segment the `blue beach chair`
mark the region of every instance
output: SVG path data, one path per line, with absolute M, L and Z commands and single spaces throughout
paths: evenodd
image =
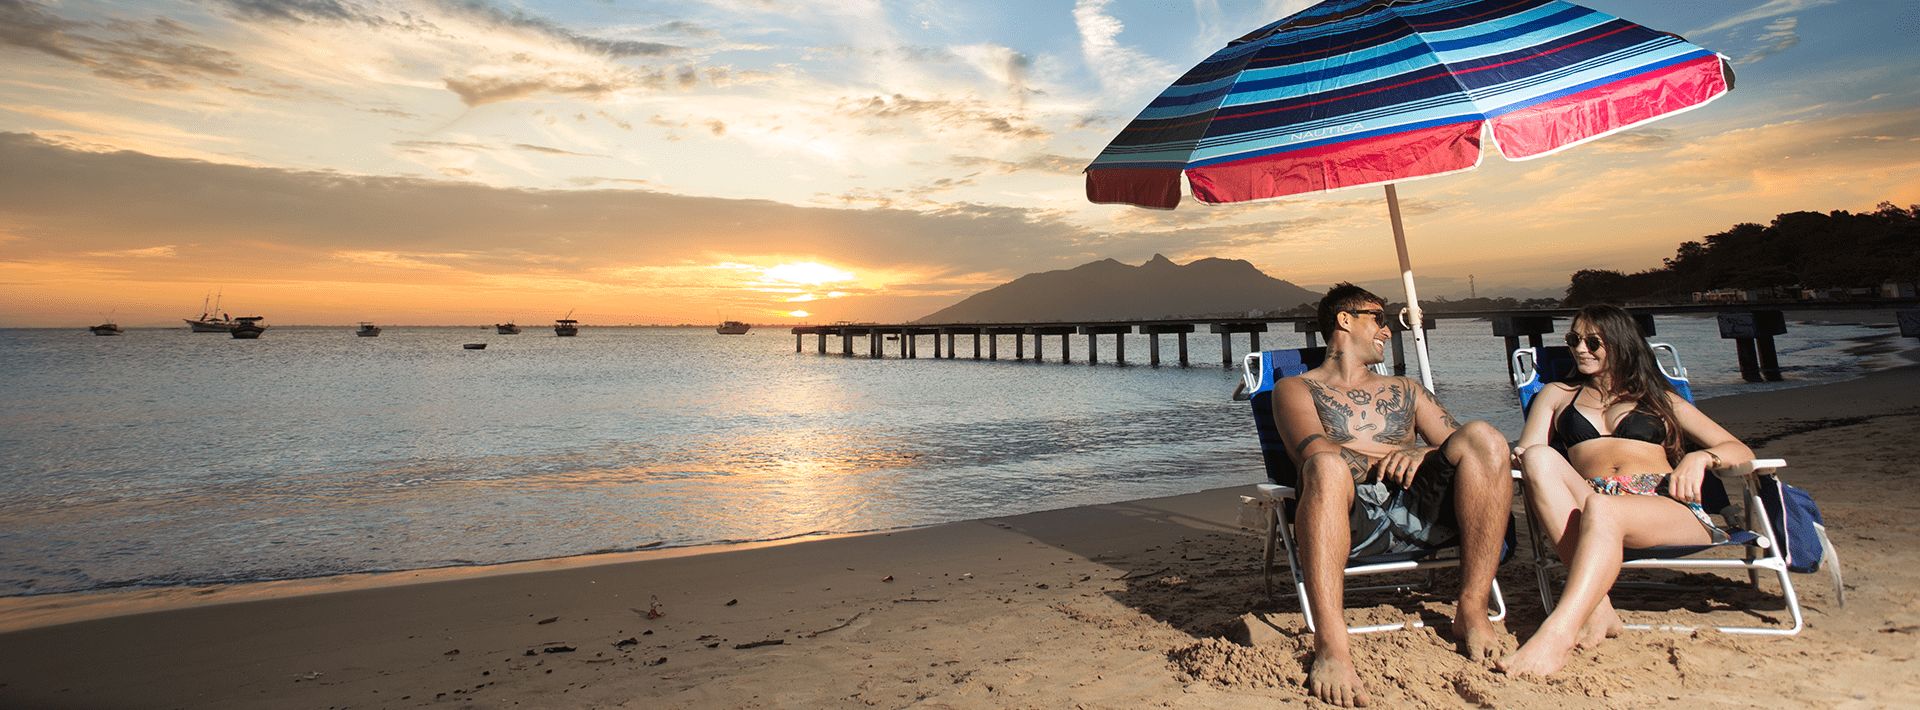
M 1781 459 L 1757 459 L 1748 463 L 1717 470 L 1702 484 L 1703 507 L 1711 512 L 1730 513 L 1729 490 L 1741 490 L 1741 524 L 1726 520 L 1730 539 L 1720 544 L 1626 549 L 1622 571 L 1639 569 L 1714 570 L 1745 570 L 1754 589 L 1760 589 L 1760 572 L 1771 572 L 1777 579 L 1792 620 L 1791 626 L 1716 626 L 1720 632 L 1765 635 L 1795 635 L 1804 627 L 1802 609 L 1788 573 L 1786 560 L 1772 533 L 1773 527 L 1759 496 L 1762 479 L 1772 477 L 1787 464 Z M 1547 383 L 1563 381 L 1573 374 L 1573 356 L 1566 346 L 1518 349 L 1510 355 L 1513 376 L 1523 415 Z M 1565 566 L 1545 553 L 1548 546 L 1531 504 L 1526 505 L 1535 569 L 1544 608 L 1550 614 L 1556 603 L 1550 569 Z M 1658 356 L 1663 373 L 1681 396 L 1693 402 L 1690 381 L 1676 349 L 1666 343 L 1648 343 Z M 1844 606 L 1844 591 L 1836 552 L 1830 560 L 1837 602 Z M 1738 548 L 1744 553 L 1741 559 L 1720 557 L 1696 558 L 1692 556 L 1712 550 Z M 1693 631 L 1692 627 L 1673 625 L 1627 624 L 1627 629 Z M 1697 589 L 1679 585 L 1620 581 L 1618 586 L 1669 589 Z M 1832 546 L 1821 531 L 1822 542 L 1831 554 Z
M 1243 389 L 1250 401 L 1269 482 L 1256 485 L 1256 495 L 1243 497 L 1242 504 L 1260 513 L 1265 530 L 1263 562 L 1263 590 L 1269 600 L 1275 599 L 1273 584 L 1276 550 L 1284 548 L 1295 591 L 1279 598 L 1298 598 L 1309 630 L 1318 628 L 1312 613 L 1292 531 L 1294 510 L 1297 499 L 1298 470 L 1287 453 L 1274 421 L 1272 399 L 1273 386 L 1279 379 L 1298 375 L 1318 365 L 1326 353 L 1322 347 L 1265 351 L 1246 355 L 1243 364 Z M 1348 592 L 1425 590 L 1433 586 L 1437 569 L 1460 566 L 1457 546 L 1349 558 L 1345 571 L 1347 578 L 1426 569 L 1428 573 L 1425 583 L 1348 587 Z M 1349 627 L 1348 632 L 1358 634 L 1424 626 L 1421 620 L 1411 622 Z M 1488 617 L 1495 622 L 1505 618 L 1507 609 L 1498 581 L 1493 582 L 1491 600 L 1495 611 Z M 1502 556 L 1503 562 L 1514 547 L 1514 528 L 1510 520 Z

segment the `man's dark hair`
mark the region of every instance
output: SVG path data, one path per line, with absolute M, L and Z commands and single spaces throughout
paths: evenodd
M 1337 314 L 1346 310 L 1371 305 L 1385 306 L 1385 301 L 1376 295 L 1361 287 L 1347 282 L 1342 282 L 1333 286 L 1321 300 L 1318 306 L 1317 313 L 1319 331 L 1323 337 L 1329 340 L 1337 324 Z

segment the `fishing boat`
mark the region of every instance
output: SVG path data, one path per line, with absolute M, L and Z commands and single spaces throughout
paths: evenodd
M 359 327 L 354 334 L 359 337 L 376 337 L 380 335 L 382 329 L 371 322 L 360 322 Z
M 720 324 L 716 329 L 717 334 L 730 335 L 738 335 L 748 333 L 751 327 L 749 324 L 739 321 L 728 320 Z
M 267 327 L 259 323 L 265 317 L 257 316 L 244 316 L 230 319 L 233 324 L 228 331 L 234 339 L 258 339 Z
M 462 345 L 463 349 L 470 350 L 482 350 L 486 348 L 487 343 L 466 343 Z
M 100 325 L 92 326 L 89 329 L 92 334 L 98 336 L 116 336 L 124 334 L 122 328 L 113 322 L 108 322 Z
M 182 319 L 189 325 L 191 332 L 200 333 L 217 332 L 230 332 L 234 324 L 232 319 L 220 310 L 220 296 L 213 295 L 208 297 L 203 297 L 203 307 L 202 312 L 198 318 Z M 208 306 L 211 299 L 211 307 Z
M 554 330 L 557 337 L 571 337 L 578 335 L 578 321 L 573 319 L 563 318 L 555 321 Z
M 502 324 L 496 324 L 495 327 L 497 334 L 506 335 L 516 335 L 521 333 L 521 328 L 512 322 Z

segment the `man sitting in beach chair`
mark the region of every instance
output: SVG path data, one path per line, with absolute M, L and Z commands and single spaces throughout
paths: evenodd
M 1370 368 L 1383 361 L 1385 344 L 1391 334 L 1383 300 L 1360 287 L 1342 283 L 1328 292 L 1317 309 L 1320 328 L 1328 343 L 1322 365 L 1274 384 L 1273 405 L 1278 432 L 1300 473 L 1300 496 L 1294 531 L 1300 543 L 1308 606 L 1315 619 L 1315 657 L 1307 678 L 1310 690 L 1323 701 L 1345 706 L 1367 702 L 1352 660 L 1344 617 L 1344 569 L 1349 556 L 1460 544 L 1462 583 L 1451 634 L 1471 659 L 1491 659 L 1500 649 L 1499 633 L 1487 617 L 1489 596 L 1509 518 L 1512 487 L 1507 440 L 1487 422 L 1458 423 L 1429 392 L 1410 378 L 1383 376 Z

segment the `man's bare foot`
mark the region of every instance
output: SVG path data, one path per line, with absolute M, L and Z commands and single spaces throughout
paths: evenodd
M 1473 613 L 1461 618 L 1457 617 L 1451 627 L 1451 636 L 1458 645 L 1461 652 L 1469 659 L 1482 662 L 1494 659 L 1504 647 L 1499 630 L 1483 614 Z
M 1601 603 L 1585 622 L 1577 637 L 1575 646 L 1582 649 L 1595 647 L 1605 640 L 1619 636 L 1624 630 L 1624 625 L 1617 613 L 1610 604 Z
M 1368 705 L 1369 699 L 1349 658 L 1343 657 L 1337 658 L 1325 653 L 1317 655 L 1310 668 L 1307 681 L 1310 692 L 1321 701 L 1343 707 L 1364 707 Z
M 1572 638 L 1550 633 L 1538 633 L 1517 650 L 1496 663 L 1496 669 L 1508 675 L 1545 677 L 1560 670 L 1565 664 L 1572 646 Z

